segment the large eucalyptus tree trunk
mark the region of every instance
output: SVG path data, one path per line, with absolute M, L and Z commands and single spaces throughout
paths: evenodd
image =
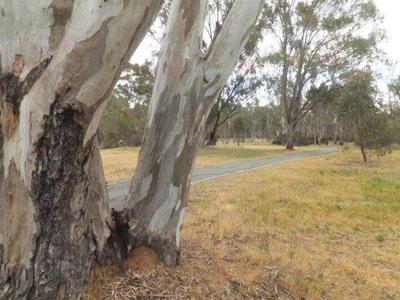
M 220 92 L 234 67 L 262 8 L 263 0 L 236 0 L 209 51 L 205 56 L 201 51 L 202 36 L 208 0 L 174 0 L 171 9 L 157 70 L 156 81 L 143 143 L 136 172 L 131 185 L 130 192 L 125 207 L 131 210 L 130 229 L 140 242 L 152 246 L 164 261 L 173 265 L 179 262 L 179 251 L 180 231 L 187 201 L 190 183 L 190 177 L 199 141 L 203 134 L 205 121 L 216 98 Z
M 294 150 L 295 136 L 295 132 L 296 124 L 289 122 L 288 122 L 286 126 L 287 126 L 286 137 L 286 149 L 289 150 Z
M 0 299 L 60 299 L 76 297 L 83 292 L 95 263 L 111 257 L 120 250 L 118 231 L 108 207 L 105 183 L 97 142 L 95 136 L 99 121 L 113 87 L 123 67 L 139 44 L 158 12 L 162 0 L 111 1 L 97 0 L 0 0 L 0 110 L 1 116 L 0 161 Z

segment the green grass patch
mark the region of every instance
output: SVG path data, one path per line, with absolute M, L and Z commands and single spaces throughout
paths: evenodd
M 209 202 L 208 200 L 202 199 L 191 199 L 190 202 L 191 205 L 196 206 L 201 206 L 205 207 L 208 206 Z
M 380 243 L 384 242 L 385 238 L 383 233 L 379 233 L 375 235 L 375 240 Z
M 388 181 L 379 177 L 375 177 L 371 179 L 365 184 L 364 190 L 367 192 L 381 192 L 392 191 L 396 191 L 400 192 L 400 184 Z

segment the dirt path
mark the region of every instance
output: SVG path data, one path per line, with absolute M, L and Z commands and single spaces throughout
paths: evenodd
M 252 159 L 224 165 L 198 168 L 193 171 L 192 178 L 192 184 L 221 177 L 257 169 L 286 162 L 291 160 L 328 154 L 338 151 L 336 147 L 326 147 L 314 151 L 300 152 L 293 152 L 266 158 Z M 113 184 L 108 186 L 108 191 L 111 207 L 118 209 L 122 209 L 126 197 L 128 193 L 130 182 L 122 182 L 124 183 Z

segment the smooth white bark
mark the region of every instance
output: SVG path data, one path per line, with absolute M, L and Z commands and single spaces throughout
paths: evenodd
M 148 122 L 137 168 L 125 206 L 133 211 L 134 218 L 131 225 L 134 230 L 141 232 L 143 241 L 156 248 L 162 259 L 171 264 L 176 264 L 179 257 L 180 232 L 190 184 L 190 177 L 199 140 L 202 135 L 205 121 L 215 99 L 227 80 L 235 65 L 262 8 L 263 0 L 237 0 L 232 8 L 210 50 L 205 57 L 200 50 L 208 0 L 189 1 L 175 0 L 172 5 L 169 19 L 157 69 L 157 75 L 151 103 Z

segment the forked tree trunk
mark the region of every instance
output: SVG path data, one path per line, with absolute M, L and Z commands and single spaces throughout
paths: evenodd
M 163 260 L 173 266 L 179 262 L 179 252 L 180 232 L 187 201 L 190 184 L 190 177 L 197 148 L 204 129 L 204 124 L 215 100 L 233 69 L 255 23 L 263 4 L 263 0 L 236 0 L 206 57 L 201 54 L 202 35 L 208 0 L 174 0 L 171 9 L 171 13 L 167 26 L 167 34 L 162 47 L 158 64 L 156 81 L 143 143 L 139 157 L 139 162 L 131 186 L 126 206 L 131 212 L 130 227 L 133 234 L 139 237 L 139 242 L 152 246 Z
M 95 133 L 101 116 L 113 87 L 123 67 L 139 44 L 158 12 L 162 0 L 112 1 L 60 0 L 16 1 L 0 0 L 0 111 L 1 115 L 0 182 L 0 299 L 67 299 L 78 297 L 85 289 L 96 261 L 115 258 L 121 248 L 107 201 L 106 187 Z

